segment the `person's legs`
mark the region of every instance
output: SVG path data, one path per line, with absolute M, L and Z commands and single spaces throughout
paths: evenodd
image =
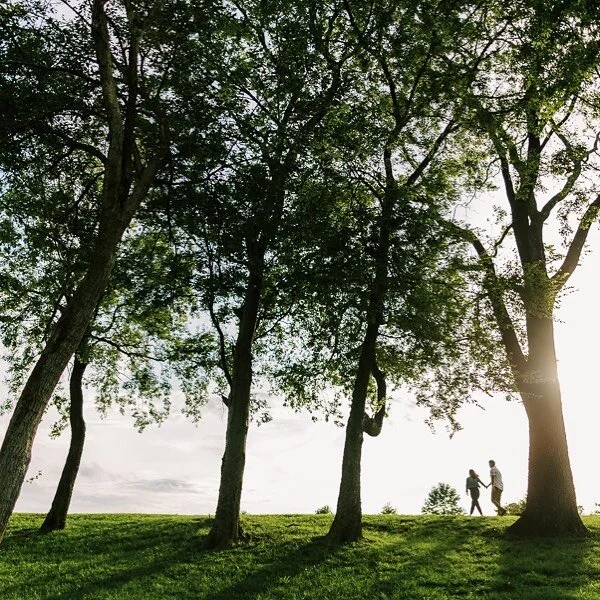
M 500 502 L 501 498 L 502 490 L 494 486 L 491 493 L 491 501 L 497 508 L 498 515 L 502 516 L 506 514 L 506 510 L 502 507 Z
M 477 508 L 477 509 L 481 515 L 483 514 L 480 506 L 478 502 L 478 499 L 480 494 L 479 489 L 475 488 L 471 488 L 470 491 L 472 501 L 469 515 L 472 515 L 475 508 Z

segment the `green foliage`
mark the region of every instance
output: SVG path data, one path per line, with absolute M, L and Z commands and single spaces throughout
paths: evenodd
M 135 105 L 135 163 L 151 155 L 159 138 L 157 122 L 168 122 L 171 158 L 122 243 L 113 276 L 78 354 L 91 365 L 86 383 L 95 388 L 101 411 L 114 404 L 131 413 L 138 428 L 167 417 L 175 375 L 187 399 L 186 413 L 197 420 L 210 393 L 227 397 L 232 384 L 233 355 L 248 291 L 260 287 L 259 312 L 251 339 L 255 389 L 252 415 L 264 423 L 270 416 L 258 391 L 266 377 L 293 407 L 304 406 L 340 422 L 340 399 L 350 391 L 366 326 L 375 319 L 379 327 L 376 359 L 392 386 L 412 385 L 418 403 L 457 430 L 456 411 L 475 391 L 515 393 L 515 381 L 505 354 L 497 352 L 507 331 L 526 349 L 529 318 L 551 320 L 557 296 L 571 271 L 550 279 L 566 252 L 543 242 L 543 223 L 555 210 L 564 239 L 573 237 L 573 219 L 597 193 L 598 95 L 596 81 L 600 33 L 593 3 L 494 2 L 395 2 L 288 2 L 248 0 L 233 3 L 170 0 L 157 4 L 157 14 L 142 39 L 141 94 Z M 8 354 L 12 394 L 16 393 L 88 267 L 98 219 L 108 131 L 89 23 L 89 3 L 76 3 L 82 14 L 54 11 L 51 4 L 26 0 L 0 6 L 0 330 Z M 475 266 L 466 255 L 465 238 L 458 238 L 445 220 L 455 206 L 496 188 L 501 175 L 511 206 L 494 210 L 503 235 L 481 235 L 486 260 Z M 127 3 L 107 3 L 114 53 L 120 57 L 116 77 L 121 103 L 132 85 L 120 47 L 128 32 Z M 501 242 L 518 236 L 518 253 L 499 253 Z M 55 403 L 65 423 L 67 402 L 58 388 Z M 376 274 L 385 292 L 372 307 Z M 440 510 L 452 495 L 451 488 L 438 491 Z M 598 210 L 590 211 L 581 225 L 587 231 Z M 140 165 L 131 166 L 131 184 L 139 177 Z M 368 393 L 372 408 L 377 409 L 372 381 Z M 134 3 L 141 21 L 147 7 Z M 507 260 L 492 272 L 492 259 Z M 524 240 L 522 230 L 540 227 Z
M 384 515 L 397 514 L 397 510 L 396 508 L 392 506 L 390 502 L 387 502 L 382 508 L 380 512 L 380 514 Z
M 503 508 L 506 510 L 506 514 L 516 516 L 522 515 L 525 509 L 526 505 L 526 497 L 515 502 L 505 504 Z M 577 510 L 580 515 L 584 514 L 584 507 L 578 504 Z M 591 514 L 600 514 L 595 511 Z
M 0 165 L 3 183 L 0 192 L 0 248 L 4 258 L 0 271 L 0 331 L 10 367 L 11 396 L 1 408 L 7 411 L 54 326 L 88 268 L 96 230 L 106 156 L 107 118 L 102 106 L 98 66 L 88 22 L 90 6 L 82 3 L 72 11 L 54 11 L 50 5 L 25 0 L 15 4 L 17 19 L 2 21 L 2 73 Z M 210 348 L 209 336 L 203 336 L 203 348 L 195 358 L 195 374 L 189 375 L 190 358 L 179 339 L 183 334 L 190 307 L 180 299 L 189 292 L 189 268 L 173 246 L 171 232 L 154 214 L 161 195 L 152 189 L 149 200 L 124 236 L 110 282 L 78 354 L 88 365 L 86 383 L 97 391 L 96 404 L 103 413 L 114 403 L 124 412 L 130 412 L 138 429 L 165 419 L 169 412 L 174 371 L 185 374 L 185 384 L 194 388 L 195 399 L 206 395 Z M 189 115 L 176 106 L 170 88 L 177 77 L 174 66 L 190 46 L 182 42 L 176 22 L 189 21 L 186 4 L 175 0 L 156 5 L 152 18 L 143 18 L 147 7 L 134 8 L 145 28 L 141 49 L 144 65 L 137 75 L 144 92 L 129 97 L 127 111 L 135 148 L 135 164 L 126 184 L 133 187 L 139 179 L 145 158 L 151 156 L 159 139 L 156 123 L 171 120 L 170 140 L 178 157 L 190 133 L 176 126 Z M 115 40 L 128 39 L 132 29 L 123 4 L 116 2 L 107 7 L 115 54 L 121 53 Z M 198 30 L 207 33 L 220 16 L 208 6 L 191 10 L 199 22 Z M 53 400 L 61 415 L 52 432 L 57 435 L 66 423 L 68 405 L 58 393 Z M 116 78 L 123 103 L 131 91 L 126 76 Z M 195 125 L 197 133 L 211 117 L 207 111 L 196 111 Z M 205 145 L 205 154 L 210 155 L 211 144 Z M 211 18 L 199 18 L 206 9 Z M 196 89 L 194 96 L 198 102 L 202 96 Z
M 458 505 L 460 498 L 457 491 L 449 484 L 441 482 L 432 488 L 427 497 L 421 511 L 423 514 L 444 515 L 454 515 L 463 514 L 464 510 Z
M 316 508 L 315 514 L 332 514 L 332 511 L 329 505 L 325 505 L 321 507 L 320 506 L 317 510 Z
M 379 322 L 376 358 L 391 388 L 413 384 L 418 403 L 431 408 L 431 420 L 446 419 L 453 430 L 460 428 L 455 417 L 459 405 L 470 400 L 474 390 L 506 389 L 507 362 L 497 352 L 498 338 L 485 327 L 471 277 L 465 273 L 465 243 L 451 242 L 440 218 L 459 197 L 465 181 L 485 176 L 477 159 L 488 156 L 486 147 L 473 137 L 454 142 L 452 134 L 439 141 L 448 123 L 463 114 L 462 96 L 456 92 L 468 67 L 457 54 L 456 64 L 448 65 L 447 55 L 458 35 L 475 35 L 478 12 L 472 22 L 463 22 L 459 5 L 440 14 L 434 4 L 376 2 L 368 7 L 357 3 L 347 3 L 353 14 L 353 29 L 360 52 L 346 74 L 353 78 L 354 92 L 339 97 L 340 110 L 327 116 L 320 141 L 324 154 L 315 154 L 315 171 L 296 191 L 301 201 L 295 237 L 286 257 L 301 285 L 295 295 L 300 299 L 279 325 L 280 346 L 273 351 L 269 373 L 292 406 L 322 412 L 338 421 L 340 398 L 350 395 L 367 322 Z M 371 301 L 382 286 L 386 288 L 375 316 Z M 373 39 L 359 36 L 361 28 L 378 33 Z M 391 238 L 385 251 L 380 243 L 388 230 Z M 370 406 L 376 411 L 376 398 L 371 385 Z M 380 283 L 374 284 L 377 271 L 387 271 Z M 473 165 L 466 177 L 463 172 L 465 162 Z M 368 74 L 360 77 L 352 68 L 360 69 Z M 390 151 L 390 166 L 385 163 L 385 153 Z M 382 206 L 393 204 L 389 215 Z M 425 168 L 418 168 L 426 156 Z
M 364 516 L 364 533 L 366 542 L 333 547 L 319 542 L 332 518 L 326 515 L 244 516 L 244 526 L 250 541 L 220 552 L 202 550 L 202 541 L 211 526 L 206 517 L 151 515 L 72 515 L 66 530 L 43 536 L 37 533 L 44 516 L 17 514 L 12 519 L 0 558 L 0 594 L 7 600 L 36 597 L 43 600 L 86 598 L 93 600 L 210 598 L 220 600 L 321 598 L 351 600 L 370 598 L 392 598 L 418 600 L 436 598 L 488 598 L 492 600 L 563 600 L 567 598 L 593 600 L 597 598 L 597 573 L 600 568 L 600 517 L 583 518 L 592 534 L 584 539 L 509 539 L 502 535 L 503 527 L 513 521 L 514 517 L 470 519 L 463 516 Z
M 510 515 L 519 516 L 522 514 L 525 509 L 526 503 L 526 498 L 503 505 L 506 511 L 506 514 Z
M 252 339 L 252 365 L 256 380 L 266 374 L 267 354 L 279 342 L 278 323 L 289 314 L 303 283 L 285 256 L 294 245 L 299 206 L 297 188 L 313 171 L 314 139 L 320 135 L 321 123 L 333 105 L 342 86 L 340 71 L 347 57 L 341 33 L 346 24 L 338 8 L 308 1 L 294 5 L 248 0 L 234 7 L 224 4 L 217 36 L 212 40 L 220 53 L 197 43 L 185 47 L 186 70 L 173 78 L 171 90 L 180 106 L 195 102 L 198 92 L 190 82 L 207 82 L 207 87 L 201 91 L 211 112 L 206 139 L 214 142 L 208 150 L 193 137 L 186 153 L 175 157 L 175 177 L 180 184 L 164 190 L 158 210 L 180 242 L 179 253 L 195 265 L 191 275 L 194 297 L 189 303 L 191 317 L 211 324 L 219 344 L 212 361 L 222 371 L 212 390 L 226 398 L 233 383 L 233 353 L 237 342 L 248 290 L 259 287 L 260 309 Z M 270 418 L 255 393 L 252 409 L 260 423 Z M 189 395 L 190 387 L 185 389 L 189 413 L 197 413 L 198 398 Z M 183 137 L 189 124 L 179 121 L 175 123 Z M 204 180 L 197 175 L 207 171 Z

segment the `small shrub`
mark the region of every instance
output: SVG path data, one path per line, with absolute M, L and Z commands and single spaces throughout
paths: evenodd
M 526 504 L 526 499 L 524 498 L 514 502 L 504 505 L 505 510 L 508 515 L 520 516 L 523 512 L 525 508 Z
M 425 502 L 422 508 L 422 514 L 452 515 L 463 514 L 465 511 L 458 504 L 459 500 L 459 496 L 455 488 L 446 483 L 439 483 L 431 489 Z
M 316 514 L 332 514 L 331 507 L 330 509 L 329 505 L 324 505 L 316 510 L 315 513 Z
M 397 514 L 397 510 L 396 508 L 392 506 L 390 502 L 387 502 L 382 508 L 380 514 L 384 515 L 389 514 Z

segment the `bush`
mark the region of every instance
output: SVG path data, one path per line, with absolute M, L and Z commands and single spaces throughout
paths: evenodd
M 439 483 L 431 489 L 421 511 L 424 514 L 451 515 L 464 514 L 465 511 L 458 504 L 459 500 L 459 496 L 455 488 L 446 483 Z
M 504 506 L 507 515 L 511 515 L 518 516 L 522 515 L 525 509 L 526 503 L 526 497 L 515 502 L 510 503 Z M 584 507 L 578 504 L 577 509 L 579 514 L 582 515 L 584 512 Z M 594 514 L 600 514 L 597 510 Z M 598 506 L 598 504 L 595 505 Z
M 329 506 L 330 505 L 324 505 L 316 510 L 315 513 L 316 514 L 332 514 L 332 512 Z
M 523 499 L 504 505 L 505 511 L 506 509 L 506 514 L 511 515 L 520 516 L 523 512 L 525 508 L 526 503 L 526 499 L 524 497 Z
M 397 514 L 397 510 L 396 508 L 392 506 L 390 502 L 387 502 L 382 508 L 380 514 L 384 515 L 391 514 Z

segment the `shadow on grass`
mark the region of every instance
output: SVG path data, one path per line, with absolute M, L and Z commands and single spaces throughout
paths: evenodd
M 392 573 L 380 572 L 370 589 L 371 597 L 394 598 L 445 598 L 458 596 L 477 597 L 500 600 L 516 599 L 563 600 L 580 597 L 582 588 L 595 578 L 581 569 L 586 557 L 595 552 L 599 541 L 598 536 L 582 539 L 516 539 L 505 535 L 505 529 L 514 519 L 493 517 L 466 519 L 462 517 L 438 517 L 413 527 L 409 521 L 400 521 L 397 531 L 399 544 L 387 550 L 387 555 L 398 568 Z
M 314 537 L 327 523 L 303 517 L 285 523 L 282 517 L 271 521 L 266 518 L 251 518 L 251 540 L 225 551 L 207 551 L 201 546 L 210 524 L 206 518 L 124 517 L 75 519 L 66 531 L 42 536 L 32 527 L 14 527 L 0 548 L 0 581 L 4 572 L 11 576 L 0 584 L 0 597 L 14 599 L 31 597 L 64 600 L 83 598 L 201 598 L 208 600 L 230 600 L 294 598 L 397 599 L 422 600 L 436 598 L 466 597 L 505 600 L 552 600 L 576 598 L 578 591 L 599 576 L 595 564 L 590 562 L 600 546 L 600 530 L 585 540 L 516 540 L 505 537 L 504 530 L 512 518 L 418 517 L 365 517 L 364 542 L 339 546 L 327 544 Z
M 520 589 L 526 589 L 528 595 L 523 598 L 537 598 L 545 600 L 565 600 L 582 597 L 582 592 L 588 584 L 597 582 L 597 572 L 589 573 L 589 567 L 586 563 L 589 556 L 596 553 L 600 539 L 596 533 L 591 532 L 587 537 L 557 537 L 525 538 L 505 534 L 498 543 L 499 557 L 498 573 L 495 583 L 495 590 L 506 593 L 506 597 Z
M 2 583 L 0 587 L 2 597 L 24 598 L 29 597 L 69 600 L 92 597 L 99 592 L 116 590 L 132 582 L 146 582 L 184 560 L 196 557 L 199 544 L 198 532 L 199 520 L 173 520 L 166 518 L 146 519 L 119 519 L 111 521 L 113 526 L 97 524 L 92 527 L 77 527 L 77 519 L 72 518 L 66 530 L 47 534 L 39 533 L 38 527 L 20 527 L 13 529 L 5 539 L 0 550 L 4 560 L 12 555 L 25 556 L 27 561 L 26 570 L 22 578 L 13 575 L 10 584 Z
M 322 537 L 315 537 L 310 541 L 290 544 L 283 552 L 281 548 L 276 552 L 266 547 L 259 558 L 262 564 L 257 568 L 250 569 L 241 577 L 228 586 L 205 596 L 205 600 L 242 600 L 255 597 L 260 594 L 262 596 L 276 598 L 280 596 L 277 591 L 291 582 L 298 576 L 336 555 L 342 547 L 330 544 L 324 541 Z M 274 591 L 274 595 L 269 595 L 270 591 Z M 308 597 L 321 597 L 317 595 Z
M 442 597 L 431 593 L 467 594 L 473 591 L 469 584 L 465 585 L 465 576 L 457 573 L 457 567 L 464 568 L 465 560 L 463 550 L 468 547 L 475 531 L 479 531 L 479 524 L 462 518 L 442 517 L 425 521 L 421 518 L 394 517 L 370 519 L 366 517 L 364 530 L 365 539 L 357 544 L 331 545 L 320 538 L 293 546 L 283 553 L 280 548 L 258 568 L 254 567 L 226 587 L 206 596 L 206 600 L 239 600 L 258 597 L 273 599 L 281 597 L 287 592 L 289 598 L 403 598 L 410 599 Z M 499 538 L 501 533 L 492 527 L 485 534 L 485 538 Z
M 92 526 L 70 526 L 67 530 L 46 535 L 38 534 L 37 526 L 13 528 L 1 548 L 6 557 L 13 555 L 20 561 L 15 567 L 23 566 L 26 573 L 0 585 L 0 597 L 19 598 L 29 597 L 74 600 L 78 598 L 112 597 L 127 598 L 178 598 L 199 597 L 212 600 L 246 599 L 271 588 L 334 555 L 338 549 L 316 540 L 308 541 L 305 533 L 284 537 L 280 531 L 256 527 L 248 542 L 223 551 L 204 550 L 203 538 L 209 527 L 208 519 L 187 519 L 183 521 L 135 519 L 122 518 L 115 524 L 97 523 Z

